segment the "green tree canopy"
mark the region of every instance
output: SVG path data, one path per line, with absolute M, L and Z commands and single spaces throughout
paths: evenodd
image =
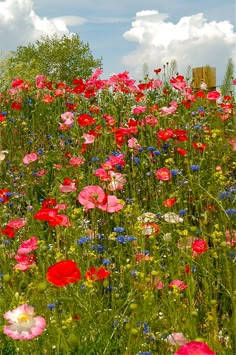
M 55 34 L 54 36 L 50 37 L 48 36 L 42 37 L 34 43 L 30 43 L 26 46 L 18 46 L 16 50 L 9 53 L 1 60 L 0 67 L 0 75 L 1 81 L 8 81 L 14 79 L 12 78 L 20 77 L 24 80 L 29 81 L 37 75 L 40 74 L 46 75 L 49 80 L 67 82 L 69 85 L 73 79 L 78 77 L 87 78 L 90 76 L 94 69 L 102 67 L 101 59 L 95 59 L 92 54 L 88 43 L 83 43 L 78 34 L 75 34 L 69 37 L 65 35 L 61 37 Z

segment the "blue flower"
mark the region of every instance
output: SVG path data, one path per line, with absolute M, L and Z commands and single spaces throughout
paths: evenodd
M 93 250 L 99 253 L 101 253 L 105 251 L 105 247 L 100 244 L 94 244 L 96 245 L 92 245 L 91 248 Z
M 222 192 L 218 195 L 218 199 L 222 200 L 223 199 L 232 197 L 231 196 L 231 192 L 229 191 L 224 191 Z
M 77 244 L 81 244 L 79 245 L 86 243 L 87 242 L 91 242 L 92 240 L 92 238 L 85 236 L 83 237 L 81 237 L 78 241 L 77 239 Z
M 180 216 L 182 216 L 186 215 L 186 210 L 180 210 L 179 213 Z
M 225 213 L 230 216 L 235 217 L 236 217 L 236 208 L 231 208 L 233 209 L 229 209 L 225 210 Z
M 48 309 L 51 310 L 55 309 L 56 308 L 56 304 L 55 303 L 51 303 L 47 305 Z
M 199 171 L 200 170 L 200 166 L 198 165 L 192 165 L 190 166 L 191 170 L 195 172 L 195 171 Z
M 103 265 L 110 265 L 111 263 L 112 262 L 108 259 L 103 259 L 103 262 L 102 260 Z
M 113 231 L 119 233 L 121 233 L 125 231 L 125 228 L 123 227 L 114 227 Z

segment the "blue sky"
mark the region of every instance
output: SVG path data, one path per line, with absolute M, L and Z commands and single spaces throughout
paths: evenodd
M 97 58 L 102 58 L 103 63 L 104 77 L 108 77 L 112 74 L 127 70 L 133 78 L 138 78 L 142 77 L 144 62 L 148 65 L 151 76 L 155 67 L 162 66 L 166 61 L 177 60 L 179 72 L 185 76 L 187 65 L 192 67 L 210 65 L 217 67 L 217 84 L 222 83 L 228 58 L 232 57 L 235 63 L 236 47 L 235 24 L 235 0 L 168 0 L 121 0 L 117 1 L 107 0 L 69 0 L 65 1 L 55 0 L 0 0 L 0 50 L 5 51 L 14 50 L 17 45 L 23 45 L 33 41 L 42 35 L 55 33 L 62 34 L 78 33 L 82 40 L 89 43 L 93 55 Z

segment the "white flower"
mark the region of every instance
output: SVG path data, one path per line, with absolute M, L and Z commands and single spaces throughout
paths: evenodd
M 4 150 L 0 151 L 0 161 L 1 163 L 4 159 L 5 161 L 6 154 L 8 154 L 8 151 L 7 150 Z
M 176 223 L 181 223 L 183 222 L 183 218 L 182 218 L 177 214 L 173 212 L 167 212 L 169 213 L 165 213 L 163 216 L 164 221 L 168 222 L 169 223 L 175 224 Z

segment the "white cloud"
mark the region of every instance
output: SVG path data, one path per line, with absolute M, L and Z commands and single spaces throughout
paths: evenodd
M 182 17 L 177 24 L 167 21 L 168 15 L 160 13 L 156 10 L 148 10 L 137 12 L 131 28 L 122 35 L 128 41 L 137 43 L 136 49 L 123 58 L 123 63 L 133 70 L 138 78 L 142 77 L 142 68 L 144 63 L 148 64 L 150 70 L 159 67 L 173 59 L 177 59 L 179 73 L 185 75 L 187 66 L 195 67 L 209 65 L 217 68 L 217 77 L 219 82 L 222 82 L 227 62 L 229 57 L 233 57 L 236 38 L 232 24 L 228 21 L 222 21 L 218 22 L 214 21 L 208 22 L 202 13 L 200 13 L 190 16 Z
M 55 34 L 61 35 L 65 34 L 69 35 L 70 33 L 67 26 L 79 25 L 83 24 L 86 20 L 78 16 L 71 16 L 57 17 L 50 19 L 46 17 L 39 17 L 35 12 L 33 6 L 33 0 L 6 0 L 0 3 L 0 50 L 5 51 L 14 50 L 19 45 L 25 45 L 38 39 L 42 36 Z

